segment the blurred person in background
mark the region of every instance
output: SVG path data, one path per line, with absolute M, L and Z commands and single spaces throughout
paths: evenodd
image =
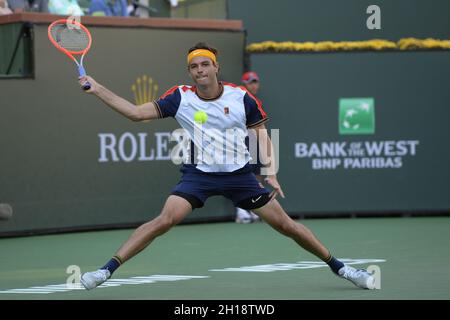
M 3 1 L 7 1 L 10 9 L 15 13 L 28 12 L 40 12 L 47 13 L 49 12 L 48 1 L 49 0 L 0 0 Z
M 7 0 L 0 0 L 0 15 L 5 15 L 13 13 L 11 9 L 9 7 Z
M 83 16 L 84 12 L 83 11 L 79 5 L 77 0 L 49 0 L 49 12 L 53 14 L 61 15 L 78 16 Z
M 119 16 L 128 17 L 130 14 L 129 6 L 127 0 L 92 0 L 89 9 L 89 14 L 93 16 Z

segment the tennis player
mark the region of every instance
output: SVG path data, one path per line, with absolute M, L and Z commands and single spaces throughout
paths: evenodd
M 276 176 L 273 147 L 264 124 L 268 118 L 261 105 L 251 94 L 233 84 L 218 81 L 219 64 L 217 60 L 218 51 L 205 43 L 197 43 L 187 53 L 187 70 L 195 85 L 191 86 L 183 85 L 173 87 L 156 101 L 147 103 L 139 107 L 118 96 L 88 76 L 78 79 L 81 86 L 88 81 L 92 86 L 87 92 L 95 95 L 114 110 L 133 121 L 142 121 L 173 117 L 189 135 L 194 149 L 198 151 L 195 161 L 184 163 L 181 169 L 182 175 L 181 180 L 173 189 L 166 201 L 159 216 L 137 228 L 130 237 L 104 266 L 95 271 L 84 273 L 81 278 L 82 285 L 88 290 L 95 288 L 110 278 L 114 271 L 145 248 L 157 237 L 162 235 L 185 218 L 192 211 L 203 206 L 207 198 L 214 195 L 222 195 L 230 199 L 236 206 L 253 211 L 278 232 L 293 239 L 297 244 L 329 265 L 335 274 L 350 281 L 360 288 L 374 289 L 375 279 L 364 269 L 358 270 L 339 261 L 330 252 L 305 225 L 297 223 L 288 216 L 275 198 L 278 194 L 284 198 L 284 194 Z M 226 145 L 235 156 L 232 161 L 222 162 L 217 152 L 206 160 L 201 156 L 210 155 L 210 141 L 222 141 L 230 138 L 224 132 L 246 132 L 250 128 L 255 130 L 260 143 L 262 163 L 269 163 L 269 172 L 264 181 L 274 190 L 271 192 L 259 183 L 252 172 L 249 164 L 250 155 L 241 134 L 231 143 Z M 207 121 L 201 124 L 195 121 L 195 113 L 203 110 L 207 115 Z M 195 133 L 200 130 L 206 139 L 200 139 Z

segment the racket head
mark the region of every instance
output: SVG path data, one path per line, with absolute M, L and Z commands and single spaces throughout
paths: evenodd
M 85 26 L 73 19 L 60 19 L 51 23 L 48 28 L 48 37 L 52 44 L 59 50 L 75 60 L 73 55 L 83 55 L 87 53 L 91 47 L 92 39 L 90 32 Z

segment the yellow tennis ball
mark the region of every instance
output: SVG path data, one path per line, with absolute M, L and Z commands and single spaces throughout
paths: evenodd
M 208 116 L 207 115 L 204 111 L 196 111 L 194 115 L 194 121 L 198 123 L 199 124 L 204 124 L 207 120 Z

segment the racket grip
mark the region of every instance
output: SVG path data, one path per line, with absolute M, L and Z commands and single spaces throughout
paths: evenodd
M 85 77 L 86 75 L 86 73 L 84 68 L 81 64 L 80 66 L 79 64 L 78 69 L 80 77 Z M 83 84 L 82 89 L 86 91 L 90 89 L 91 88 L 91 84 L 89 82 L 85 82 L 87 83 Z
M 82 86 L 83 90 L 87 91 L 88 90 L 91 88 L 91 84 L 88 82 L 87 82 Z

